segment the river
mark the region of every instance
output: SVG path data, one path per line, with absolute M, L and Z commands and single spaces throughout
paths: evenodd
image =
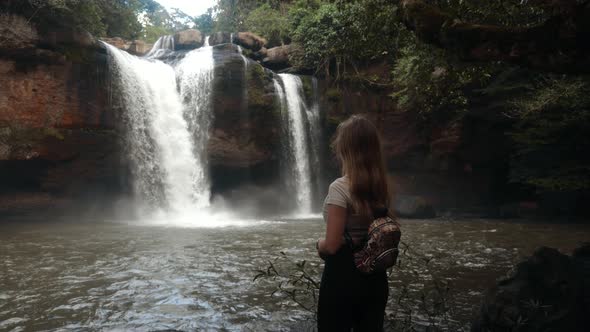
M 81 222 L 19 222 L 3 221 L 0 226 L 0 331 L 51 331 L 141 330 L 284 331 L 310 329 L 313 325 L 313 315 L 300 307 L 281 292 L 273 292 L 280 277 L 254 279 L 260 269 L 264 270 L 275 257 L 286 257 L 293 261 L 306 260 L 311 275 L 319 280 L 320 261 L 314 253 L 314 241 L 322 235 L 324 224 L 319 219 L 251 221 L 228 227 L 206 228 L 151 226 L 96 220 Z M 390 276 L 392 302 L 388 308 L 389 316 L 400 310 L 394 304 L 405 284 L 415 295 L 430 282 L 439 279 L 449 283 L 449 295 L 453 300 L 453 310 L 447 316 L 459 326 L 466 326 L 484 291 L 511 268 L 516 261 L 530 254 L 539 246 L 552 246 L 568 253 L 582 242 L 590 240 L 590 227 L 576 224 L 552 224 L 515 221 L 435 219 L 437 220 L 403 220 L 403 240 L 415 254 L 413 260 L 402 256 L 401 269 L 394 269 Z

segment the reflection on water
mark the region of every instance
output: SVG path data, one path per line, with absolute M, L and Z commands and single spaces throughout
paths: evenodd
M 318 220 L 288 220 L 274 222 L 252 223 L 245 227 L 205 228 L 175 228 L 159 226 L 147 227 L 106 223 L 65 224 L 8 223 L 0 224 L 0 331 L 130 329 L 153 330 L 267 330 L 272 331 L 297 329 L 298 322 L 310 319 L 309 315 L 284 299 L 270 295 L 272 286 L 252 281 L 257 269 L 282 250 L 296 259 L 306 259 L 319 264 L 313 249 L 316 239 L 322 235 L 324 224 Z M 514 262 L 542 245 L 556 247 L 568 252 L 590 237 L 590 227 L 578 225 L 557 225 L 488 221 L 404 221 L 403 226 L 404 238 L 414 249 L 431 258 L 430 271 L 454 283 L 462 310 L 456 319 L 467 320 L 483 291 L 510 268 Z M 391 283 L 393 295 L 400 281 L 393 274 Z

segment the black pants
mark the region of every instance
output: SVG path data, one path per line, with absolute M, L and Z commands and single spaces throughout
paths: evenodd
M 336 332 L 343 331 L 350 332 L 351 328 L 354 332 L 362 331 L 383 331 L 383 326 L 385 309 L 389 291 L 386 273 L 382 272 L 370 275 L 364 275 L 357 271 L 354 265 L 351 250 L 347 247 L 342 247 L 338 253 L 325 259 L 325 266 L 321 281 L 318 306 L 318 332 L 332 331 Z

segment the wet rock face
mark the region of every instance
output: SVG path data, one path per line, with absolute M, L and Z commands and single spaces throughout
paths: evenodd
M 62 28 L 49 31 L 42 33 L 39 44 L 44 47 L 55 48 L 69 46 L 77 48 L 81 47 L 86 48 L 98 48 L 98 42 L 91 34 L 86 31 L 82 30 L 67 28 Z
M 263 38 L 253 33 L 249 32 L 239 32 L 234 35 L 233 42 L 236 44 L 253 51 L 256 52 L 258 51 L 267 44 L 267 41 Z
M 373 121 L 380 131 L 387 165 L 393 177 L 392 190 L 396 196 L 410 196 L 419 197 L 428 206 L 432 206 L 439 215 L 453 215 L 501 217 L 497 202 L 507 202 L 510 188 L 505 185 L 507 166 L 511 149 L 509 138 L 505 133 L 510 128 L 505 118 L 493 115 L 484 108 L 474 109 L 459 121 L 453 123 L 428 121 L 421 117 L 417 112 L 400 110 L 387 88 L 356 83 L 343 83 L 338 88 L 324 81 L 320 81 L 320 94 L 322 110 L 325 114 L 325 136 L 329 139 L 333 136 L 339 123 L 354 114 L 361 114 Z M 387 64 L 378 63 L 358 70 L 367 77 L 392 71 Z M 338 171 L 332 171 L 332 177 L 337 177 Z
M 436 217 L 436 213 L 432 205 L 423 198 L 418 196 L 402 195 L 398 195 L 395 199 L 394 206 L 394 210 L 397 216 L 404 218 L 414 218 L 423 219 L 432 218 Z
M 278 46 L 261 52 L 260 55 L 263 56 L 262 63 L 266 66 L 273 69 L 282 69 L 290 67 L 290 57 L 296 49 L 296 45 L 290 44 L 291 45 Z
M 0 84 L 2 91 L 0 98 L 0 121 L 10 126 L 17 126 L 27 128 L 57 128 L 110 127 L 114 125 L 113 117 L 108 108 L 106 80 L 106 63 L 98 64 L 88 64 L 66 61 L 62 64 L 41 64 L 21 70 L 17 60 L 0 60 Z
M 92 36 L 74 31 L 57 30 L 43 33 L 33 46 L 21 48 L 14 47 L 0 57 L 0 184 L 0 214 L 10 210 L 30 210 L 40 206 L 50 207 L 69 201 L 66 197 L 79 199 L 104 197 L 113 192 L 121 192 L 118 135 L 116 131 L 116 117 L 109 105 L 108 79 L 106 57 Z
M 246 65 L 236 46 L 231 44 L 223 44 L 214 47 L 214 56 L 215 62 L 213 88 L 213 108 L 214 116 L 208 148 L 209 161 L 214 191 L 221 191 L 246 183 L 260 183 L 275 180 L 278 173 L 280 138 L 280 111 L 272 80 L 272 73 L 253 61 L 249 61 Z
M 489 290 L 484 299 L 478 316 L 473 323 L 472 332 L 528 331 L 532 332 L 551 331 L 564 331 L 578 332 L 587 331 L 590 321 L 590 244 L 586 244 L 576 250 L 572 256 L 564 255 L 555 249 L 547 248 L 540 248 L 531 257 L 517 265 L 506 278 L 500 280 L 496 286 Z
M 20 49 L 32 47 L 38 42 L 39 37 L 36 29 L 30 25 L 25 18 L 19 16 L 6 14 L 0 14 L 0 49 Z

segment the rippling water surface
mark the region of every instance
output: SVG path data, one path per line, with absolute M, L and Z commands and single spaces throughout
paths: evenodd
M 79 331 L 112 330 L 162 330 L 166 329 L 226 331 L 297 330 L 311 325 L 312 315 L 277 294 L 272 295 L 273 283 L 253 281 L 257 270 L 282 251 L 294 259 L 307 259 L 318 269 L 320 262 L 313 251 L 315 240 L 323 234 L 323 224 L 319 219 L 254 222 L 223 228 L 190 228 L 130 225 L 104 222 L 62 223 L 3 222 L 0 226 L 0 331 L 74 330 Z M 482 220 L 456 221 L 403 221 L 403 239 L 417 252 L 432 260 L 424 270 L 424 276 L 433 274 L 453 283 L 459 308 L 455 318 L 466 322 L 479 301 L 482 292 L 511 267 L 513 263 L 542 245 L 556 247 L 568 253 L 583 241 L 590 239 L 590 228 L 585 226 Z M 402 279 L 410 277 L 393 272 L 391 277 L 392 295 L 396 294 Z M 420 287 L 420 278 L 415 282 L 403 280 L 412 287 Z

